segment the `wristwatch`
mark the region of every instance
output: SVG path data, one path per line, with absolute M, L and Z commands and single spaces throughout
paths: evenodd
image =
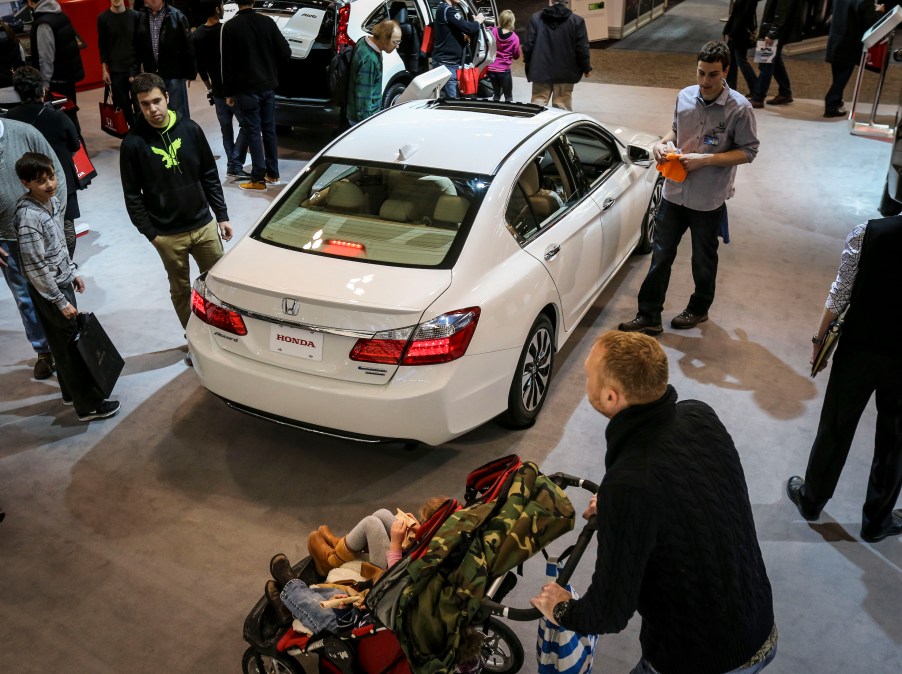
M 566 600 L 558 603 L 554 606 L 552 614 L 554 621 L 560 624 L 563 618 L 569 609 L 570 601 Z

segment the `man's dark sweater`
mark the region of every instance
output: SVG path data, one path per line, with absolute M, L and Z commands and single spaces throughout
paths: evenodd
M 158 235 L 168 235 L 188 232 L 208 224 L 211 220 L 210 207 L 219 223 L 229 219 L 218 172 L 212 152 L 200 127 L 190 119 L 178 120 L 175 112 L 170 110 L 170 121 L 162 130 L 151 127 L 143 118 L 139 119 L 120 146 L 120 172 L 127 211 L 135 227 L 151 241 Z
M 228 97 L 243 94 L 251 94 L 274 90 L 279 84 L 279 66 L 290 58 L 291 54 L 290 46 L 276 24 L 270 17 L 256 13 L 252 8 L 241 8 L 238 13 L 222 27 L 222 62 L 224 95 Z
M 677 403 L 677 392 L 669 386 L 666 395 L 652 404 L 632 406 L 615 415 L 607 427 L 606 473 L 597 494 L 598 532 L 598 555 L 592 583 L 583 597 L 572 602 L 561 624 L 577 632 L 602 634 L 620 632 L 636 610 L 643 617 L 640 638 L 643 656 L 660 674 L 722 674 L 745 664 L 766 641 L 774 624 L 771 588 L 758 544 L 743 469 L 731 437 L 708 404 L 690 400 Z
M 108 9 L 100 14 L 97 19 L 98 41 L 101 62 L 107 64 L 110 72 L 117 73 L 129 73 L 133 63 L 134 37 L 139 15 L 136 11 L 126 8 L 123 12 L 115 13 Z
M 211 25 L 201 25 L 192 33 L 192 38 L 198 74 L 204 82 L 210 81 L 213 96 L 219 98 L 225 97 L 222 85 L 222 72 L 220 42 L 222 25 L 221 21 Z

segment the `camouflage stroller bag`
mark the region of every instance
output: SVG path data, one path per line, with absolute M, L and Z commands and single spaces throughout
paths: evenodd
M 436 674 L 455 671 L 458 650 L 464 631 L 488 617 L 481 604 L 491 583 L 535 554 L 574 526 L 574 510 L 564 491 L 542 473 L 533 462 L 520 463 L 515 457 L 505 457 L 509 463 L 502 482 L 482 493 L 496 498 L 476 502 L 449 514 L 428 542 L 400 562 L 378 581 L 367 599 L 367 605 L 380 621 L 395 632 L 415 674 Z

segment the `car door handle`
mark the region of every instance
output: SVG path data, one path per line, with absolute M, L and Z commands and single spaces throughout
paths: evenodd
M 604 199 L 602 206 L 602 210 L 604 211 L 608 209 L 615 203 L 615 199 L 611 197 L 608 197 Z
M 549 248 L 547 248 L 544 254 L 544 260 L 548 261 L 552 260 L 560 251 L 560 246 L 556 244 L 552 244 Z

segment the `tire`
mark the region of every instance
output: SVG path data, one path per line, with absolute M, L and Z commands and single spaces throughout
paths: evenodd
M 533 425 L 545 401 L 552 376 L 554 360 L 554 329 L 548 317 L 543 314 L 536 319 L 527 336 L 509 392 L 508 409 L 500 418 L 501 424 L 514 429 L 524 429 Z
M 242 659 L 242 671 L 246 674 L 305 674 L 304 668 L 291 656 L 279 654 L 275 655 L 267 655 L 260 652 L 260 656 L 264 668 L 263 673 L 258 669 L 256 658 L 257 650 L 250 646 L 245 652 Z
M 881 214 L 885 217 L 897 215 L 902 211 L 902 205 L 890 196 L 888 190 L 888 181 L 886 181 L 884 187 L 882 198 L 878 209 Z
M 482 631 L 485 636 L 481 654 L 484 662 L 482 671 L 497 674 L 514 674 L 519 671 L 524 663 L 524 649 L 517 635 L 504 623 L 498 619 L 492 617 Z
M 640 241 L 636 248 L 637 254 L 647 254 L 651 252 L 653 248 L 656 224 L 655 217 L 662 201 L 663 183 L 663 177 L 657 179 L 653 188 L 652 195 L 642 224 Z
M 386 109 L 394 105 L 396 100 L 405 90 L 407 86 L 404 82 L 397 82 L 390 85 L 383 94 L 382 103 L 382 108 Z

